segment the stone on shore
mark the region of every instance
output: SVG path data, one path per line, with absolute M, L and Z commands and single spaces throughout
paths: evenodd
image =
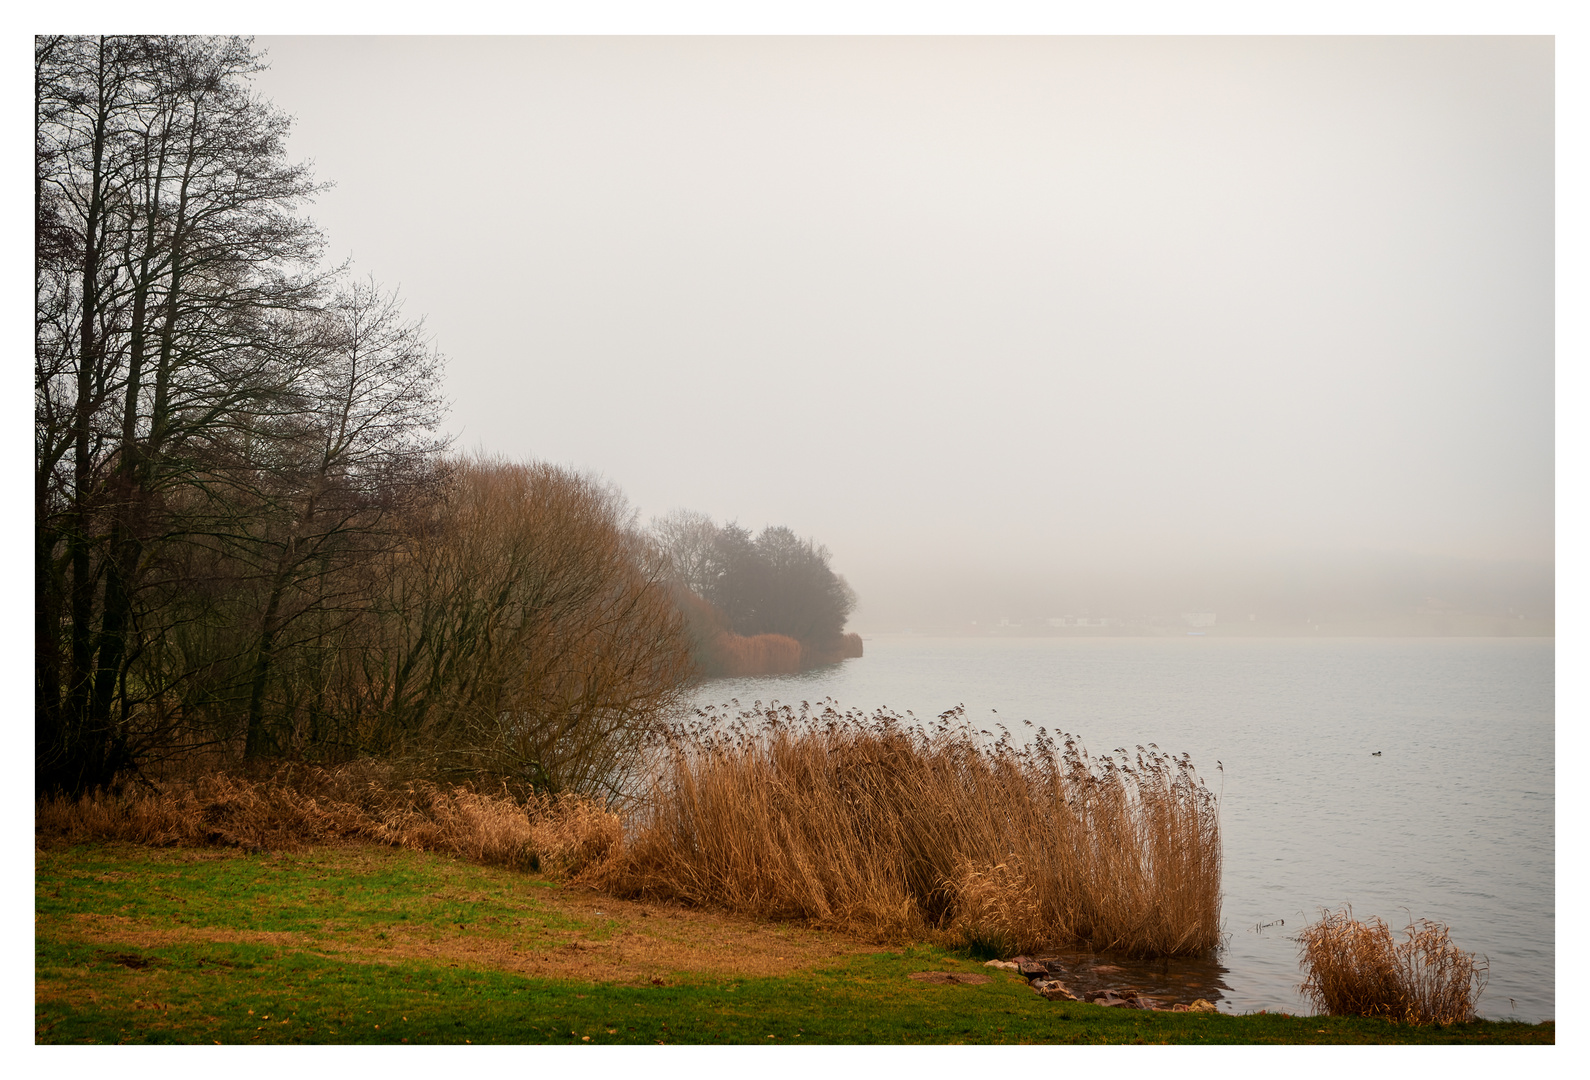
M 1030 985 L 1033 990 L 1048 1000 L 1067 1000 L 1074 1001 L 1079 1000 L 1060 980 L 1051 978 L 1032 979 Z

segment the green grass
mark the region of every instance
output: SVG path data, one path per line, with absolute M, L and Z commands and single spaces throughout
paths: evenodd
M 577 930 L 590 937 L 601 937 L 610 926 L 573 921 L 553 907 L 535 903 L 535 895 L 559 888 L 541 877 L 479 867 L 437 856 L 382 849 L 313 849 L 308 853 L 270 858 L 243 857 L 233 852 L 155 850 L 109 844 L 40 853 L 36 869 L 36 912 L 42 920 L 81 914 L 104 914 L 177 926 L 216 927 L 255 933 L 295 933 L 328 940 L 347 932 L 426 928 L 439 932 L 463 929 L 478 937 L 536 944 L 541 938 Z
M 1053 1043 L 1554 1042 L 1554 1026 L 1489 1023 L 1414 1029 L 1374 1020 L 1149 1013 L 1043 1000 L 1012 977 L 976 986 L 931 986 L 904 977 L 918 970 L 983 970 L 971 956 L 925 947 L 865 952 L 772 978 L 676 971 L 661 985 L 535 978 L 460 959 L 454 944 L 547 950 L 572 937 L 595 942 L 620 930 L 621 920 L 594 918 L 560 907 L 561 888 L 536 877 L 472 866 L 437 856 L 373 849 L 322 849 L 302 855 L 253 858 L 230 854 L 93 846 L 39 853 L 36 872 L 36 1040 L 41 1043 L 841 1043 Z M 394 935 L 438 947 L 438 959 L 385 957 L 379 950 Z

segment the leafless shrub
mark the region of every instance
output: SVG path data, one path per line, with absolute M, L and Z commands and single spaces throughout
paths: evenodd
M 1488 962 L 1453 946 L 1447 926 L 1425 920 L 1412 921 L 1405 929 L 1405 940 L 1398 942 L 1385 922 L 1377 917 L 1363 923 L 1352 918 L 1350 906 L 1339 912 L 1324 911 L 1320 920 L 1304 929 L 1298 936 L 1305 979 L 1300 989 L 1322 1014 L 1377 1017 L 1417 1025 L 1467 1022 L 1475 1017 L 1475 1006 L 1487 980 Z
M 660 557 L 632 527 L 631 515 L 617 490 L 557 467 L 478 458 L 456 463 L 451 487 L 389 568 L 387 589 L 371 617 L 360 667 L 344 684 L 343 712 L 367 715 L 370 744 L 380 753 L 409 760 L 439 777 L 497 776 L 544 791 L 614 792 L 637 765 L 643 730 L 682 701 L 692 665 L 681 619 L 661 575 Z

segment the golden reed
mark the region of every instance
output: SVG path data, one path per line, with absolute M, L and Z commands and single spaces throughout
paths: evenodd
M 1356 921 L 1349 906 L 1340 912 L 1323 911 L 1321 920 L 1305 928 L 1298 936 L 1305 979 L 1300 989 L 1322 1014 L 1375 1017 L 1416 1025 L 1460 1023 L 1475 1018 L 1475 1006 L 1488 978 L 1488 962 L 1453 946 L 1447 926 L 1425 920 L 1409 922 L 1399 943 L 1383 920 Z
M 1095 760 L 1068 738 L 1039 729 L 1029 747 L 967 727 L 962 709 L 945 713 L 929 728 L 883 709 L 871 714 L 770 706 L 727 717 L 711 709 L 659 736 L 650 788 L 639 797 L 629 840 L 588 878 L 616 894 L 723 907 L 766 918 L 811 920 L 885 939 L 949 937 L 1007 954 L 1076 944 L 1146 956 L 1207 955 L 1219 943 L 1221 850 L 1217 800 L 1186 760 L 1143 747 Z

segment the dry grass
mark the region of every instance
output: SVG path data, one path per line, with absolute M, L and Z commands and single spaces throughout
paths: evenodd
M 1475 1006 L 1486 982 L 1488 963 L 1452 945 L 1447 926 L 1425 920 L 1411 921 L 1400 944 L 1384 921 L 1376 917 L 1365 923 L 1352 918 L 1350 907 L 1340 912 L 1323 911 L 1321 920 L 1305 928 L 1298 937 L 1305 978 L 1301 988 L 1321 1013 L 1332 1015 L 1378 1017 L 1411 1024 L 1451 1024 L 1475 1019 Z
M 495 793 L 403 779 L 381 766 L 363 762 L 336 770 L 286 769 L 267 779 L 251 780 L 221 773 L 167 783 L 162 790 L 40 800 L 36 805 L 36 832 L 40 844 L 116 840 L 154 846 L 228 845 L 291 850 L 308 845 L 361 840 L 410 849 L 444 852 L 482 864 L 542 869 L 568 877 L 605 858 L 623 841 L 620 820 L 602 801 L 572 795 L 515 797 L 505 790 Z
M 953 709 L 928 730 L 890 712 L 841 713 L 830 703 L 820 710 L 760 707 L 730 720 L 711 710 L 662 736 L 653 787 L 642 799 L 631 840 L 592 876 L 615 894 L 718 906 L 766 918 L 805 919 L 887 939 L 946 936 L 1008 953 L 1078 943 L 1140 955 L 1206 954 L 1218 944 L 1221 856 L 1217 801 L 1186 760 L 1139 747 L 1137 755 L 1092 759 L 1067 736 L 1059 744 L 1041 728 L 1028 748 L 977 736 Z

